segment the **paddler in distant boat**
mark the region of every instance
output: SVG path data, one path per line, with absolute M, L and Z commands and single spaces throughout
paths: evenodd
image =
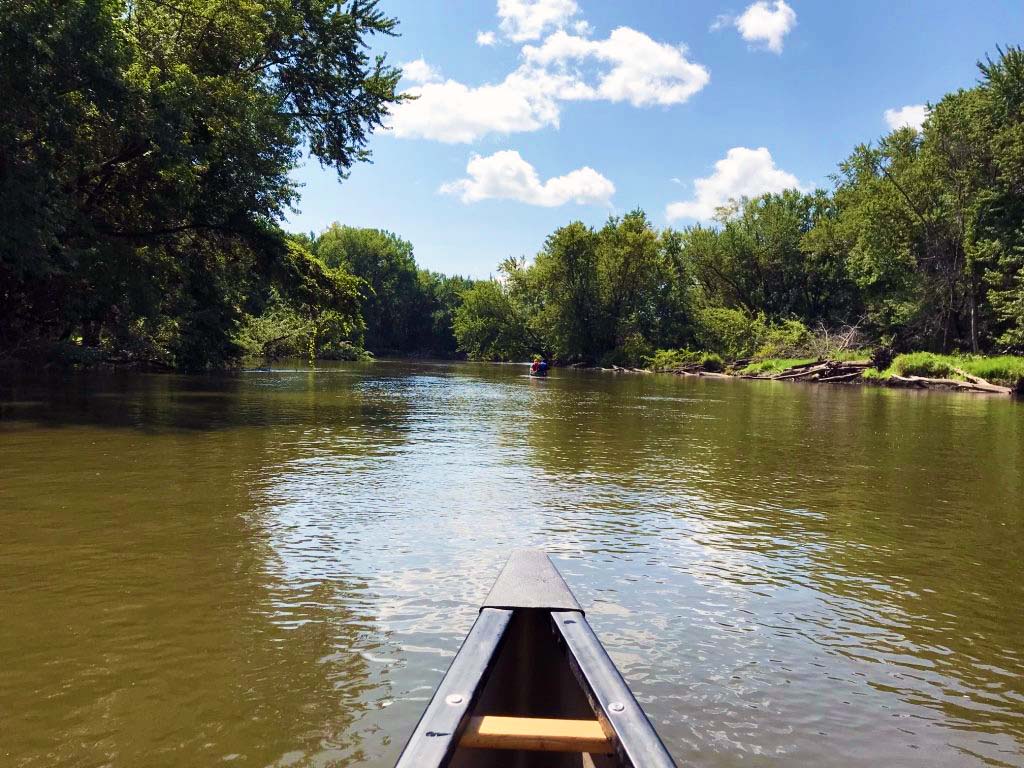
M 547 361 L 539 356 L 534 356 L 530 371 L 530 376 L 546 376 L 548 372 L 548 365 Z

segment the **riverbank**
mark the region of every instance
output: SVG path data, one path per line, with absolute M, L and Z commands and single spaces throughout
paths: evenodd
M 741 360 L 726 364 L 716 355 L 703 355 L 690 362 L 634 370 L 662 372 L 685 376 L 735 377 L 754 380 L 790 381 L 836 384 L 860 384 L 915 389 L 937 389 L 975 393 L 1024 396 L 1024 357 L 1006 355 L 994 357 L 943 355 L 921 352 L 898 355 L 884 363 L 872 358 L 865 352 L 845 352 L 826 358 L 768 358 L 760 360 Z

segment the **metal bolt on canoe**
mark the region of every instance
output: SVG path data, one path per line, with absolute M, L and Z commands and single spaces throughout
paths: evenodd
M 430 768 L 434 766 L 506 768 L 670 768 L 676 765 L 590 626 L 579 604 L 545 552 L 520 549 L 510 557 L 481 608 L 476 621 L 399 757 L 396 768 Z

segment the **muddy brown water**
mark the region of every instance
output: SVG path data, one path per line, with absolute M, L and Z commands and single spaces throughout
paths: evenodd
M 1024 766 L 1024 404 L 1003 398 L 763 382 L 702 380 L 555 370 L 546 380 L 529 379 L 519 366 L 379 362 L 208 377 L 79 375 L 7 380 L 0 388 L 0 760 L 3 766 L 391 766 L 511 547 L 546 547 L 588 612 L 588 617 L 678 761 L 692 766 Z

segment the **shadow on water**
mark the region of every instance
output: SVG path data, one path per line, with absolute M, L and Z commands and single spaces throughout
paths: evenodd
M 281 456 L 273 441 L 182 442 L 173 436 L 159 441 L 131 439 L 126 445 L 100 435 L 94 442 L 48 445 L 53 462 L 34 464 L 40 476 L 35 494 L 24 493 L 23 480 L 3 471 L 4 552 L 0 564 L 5 629 L 0 635 L 0 710 L 6 713 L 2 753 L 16 765 L 83 765 L 300 764 L 314 756 L 338 759 L 361 755 L 363 734 L 354 725 L 361 709 L 388 689 L 369 661 L 379 644 L 369 631 L 374 619 L 365 597 L 366 582 L 341 572 L 315 580 L 294 580 L 275 547 L 265 511 L 253 504 L 252 487 Z M 75 450 L 117 453 L 123 464 L 115 473 L 101 460 L 74 456 Z
M 163 430 L 220 430 L 240 427 L 273 428 L 357 420 L 362 424 L 394 426 L 401 420 L 405 404 L 401 398 L 366 397 L 358 384 L 371 380 L 364 366 L 349 368 L 332 367 L 320 370 L 298 369 L 274 371 L 253 371 L 193 377 L 175 375 L 78 373 L 35 380 L 8 381 L 0 390 L 0 424 L 53 427 L 76 425 L 118 429 L 129 428 L 151 433 Z

